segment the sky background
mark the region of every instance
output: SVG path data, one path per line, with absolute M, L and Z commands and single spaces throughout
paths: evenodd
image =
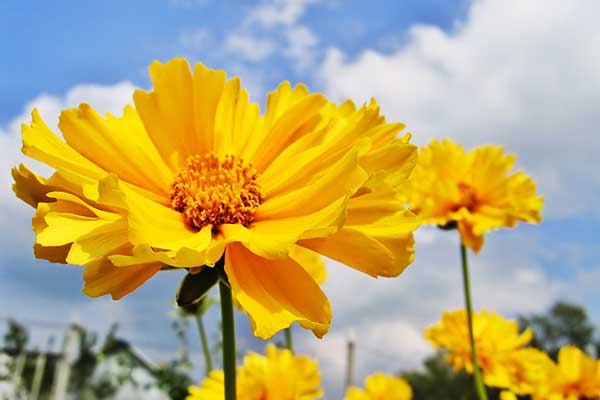
M 114 320 L 122 323 L 120 333 L 156 361 L 173 359 L 177 344 L 170 326 L 169 306 L 182 273 L 163 273 L 118 303 L 107 298 L 89 299 L 81 294 L 81 268 L 51 264 L 33 259 L 30 219 L 34 211 L 13 197 L 9 169 L 25 159 L 20 154 L 20 124 L 28 121 L 32 107 L 37 107 L 50 126 L 56 126 L 59 110 L 86 101 L 99 110 L 120 113 L 135 87 L 150 88 L 147 66 L 153 61 L 182 56 L 241 77 L 253 100 L 263 104 L 265 95 L 282 80 L 304 83 L 338 101 L 349 98 L 360 104 L 375 96 L 388 120 L 404 122 L 419 146 L 434 138 L 449 137 L 470 147 L 494 142 L 517 156 L 517 167 L 533 176 L 546 200 L 543 223 L 489 234 L 482 252 L 471 260 L 475 307 L 488 307 L 509 316 L 546 310 L 557 298 L 584 304 L 596 322 L 600 320 L 600 223 L 600 140 L 600 32 L 597 28 L 600 1 L 516 0 L 444 1 L 440 0 L 368 1 L 315 0 L 287 1 L 134 0 L 130 1 L 78 2 L 5 1 L 0 4 L 0 231 L 0 318 L 15 317 L 33 330 L 33 343 L 43 346 L 49 335 L 60 336 L 67 322 L 79 322 L 103 334 Z M 392 373 L 401 369 L 416 368 L 432 350 L 422 338 L 423 329 L 438 320 L 444 310 L 462 307 L 457 234 L 424 227 L 416 233 L 416 260 L 400 278 L 375 280 L 331 261 L 325 290 L 332 302 L 334 317 L 331 332 L 321 341 L 296 328 L 297 351 L 319 358 L 328 400 L 341 397 L 345 346 L 348 336 L 357 340 L 357 380 L 376 370 Z M 263 349 L 263 344 L 251 336 L 246 316 L 237 315 L 240 349 Z M 188 341 L 197 364 L 193 374 L 199 379 L 202 371 L 196 333 L 190 328 Z M 215 340 L 217 315 L 213 310 L 207 319 Z M 40 173 L 49 171 L 28 160 Z M 0 334 L 6 324 L 0 319 Z

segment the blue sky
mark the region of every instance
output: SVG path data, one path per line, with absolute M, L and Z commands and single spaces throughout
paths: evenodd
M 481 254 L 472 260 L 475 303 L 509 315 L 546 309 L 556 298 L 568 299 L 586 305 L 596 321 L 600 320 L 600 299 L 596 294 L 600 276 L 599 171 L 597 128 L 600 124 L 600 57 L 596 49 L 600 39 L 593 16 L 600 12 L 598 4 L 581 0 L 564 5 L 560 0 L 520 2 L 516 0 L 343 1 L 338 0 L 262 1 L 159 0 L 118 2 L 3 2 L 0 6 L 0 77 L 0 166 L 5 172 L 0 175 L 0 252 L 0 318 L 12 316 L 31 323 L 80 321 L 98 330 L 105 331 L 112 320 L 120 320 L 124 334 L 155 359 L 170 359 L 176 346 L 167 315 L 180 273 L 164 273 L 124 300 L 88 299 L 80 293 L 82 282 L 78 268 L 47 264 L 32 257 L 29 219 L 34 211 L 15 200 L 10 190 L 9 167 L 24 159 L 19 155 L 19 123 L 28 122 L 30 108 L 37 106 L 51 126 L 55 126 L 58 110 L 86 100 L 101 110 L 116 112 L 128 101 L 133 87 L 150 87 L 146 68 L 152 61 L 181 56 L 241 76 L 253 99 L 262 103 L 265 94 L 282 80 L 301 81 L 337 100 L 351 98 L 360 104 L 375 95 L 388 119 L 406 123 L 417 145 L 446 135 L 470 147 L 490 142 L 501 144 L 518 156 L 517 165 L 535 178 L 546 201 L 543 224 L 491 233 Z M 438 319 L 443 309 L 462 306 L 455 236 L 426 228 L 417 233 L 417 260 L 399 279 L 376 281 L 332 263 L 326 290 L 333 304 L 334 321 L 331 333 L 322 342 L 298 331 L 298 345 L 303 352 L 320 357 L 328 398 L 339 398 L 344 343 L 348 335 L 357 336 L 360 362 L 359 378 L 376 369 L 388 372 L 417 365 L 431 350 L 421 339 L 422 328 Z M 260 349 L 262 344 L 250 336 L 246 318 L 240 315 L 238 321 L 243 347 Z M 45 344 L 48 334 L 60 334 L 60 328 L 36 326 L 34 341 Z M 190 330 L 190 344 L 199 360 L 195 333 Z M 208 320 L 214 327 L 218 316 L 213 311 Z M 347 295 L 360 291 L 361 297 Z

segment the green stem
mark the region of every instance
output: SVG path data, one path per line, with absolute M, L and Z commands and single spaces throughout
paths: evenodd
M 291 326 L 284 330 L 286 347 L 289 350 L 293 353 L 293 342 L 292 335 Z
M 213 370 L 213 367 L 210 350 L 208 343 L 207 337 L 203 322 L 202 315 L 198 314 L 196 316 L 196 320 L 204 355 L 205 363 L 206 376 L 208 377 L 210 372 Z
M 220 280 L 219 285 L 222 321 L 222 336 L 223 358 L 223 365 L 225 384 L 225 400 L 236 400 L 236 359 L 235 336 L 234 320 L 232 296 L 230 287 L 226 283 Z
M 487 400 L 487 396 L 484 384 L 483 383 L 480 369 L 478 363 L 477 351 L 475 345 L 472 316 L 473 312 L 472 310 L 471 295 L 467 256 L 467 251 L 462 242 L 460 246 L 462 265 L 463 283 L 467 316 L 471 352 L 474 375 L 474 381 L 475 389 L 480 400 Z

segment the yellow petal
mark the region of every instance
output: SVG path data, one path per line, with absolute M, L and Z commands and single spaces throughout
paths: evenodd
M 290 251 L 290 257 L 305 269 L 316 282 L 321 285 L 325 282 L 327 275 L 327 270 L 325 267 L 325 263 L 322 257 L 318 253 L 297 245 L 294 245 Z
M 365 186 L 365 191 L 351 198 L 348 202 L 346 222 L 340 231 L 329 237 L 309 240 L 303 240 L 299 243 L 304 246 L 370 275 L 390 277 L 397 276 L 413 261 L 414 255 L 412 232 L 419 226 L 417 218 L 411 213 L 404 209 L 403 203 L 395 198 L 395 192 L 386 184 L 369 181 L 366 185 L 374 185 L 370 190 Z M 385 175 L 380 175 L 381 179 L 385 179 Z
M 458 221 L 458 228 L 460 233 L 461 239 L 462 244 L 466 247 L 470 248 L 474 253 L 478 253 L 482 247 L 484 243 L 484 239 L 483 235 L 478 235 L 474 233 L 472 224 L 467 221 Z
M 293 245 L 300 239 L 327 237 L 338 231 L 344 223 L 347 197 L 343 197 L 324 208 L 313 213 L 296 217 L 259 221 L 250 225 L 248 235 L 244 237 L 240 236 L 240 240 L 246 247 L 259 256 L 271 259 L 275 259 L 287 257 Z M 246 229 L 240 226 L 238 230 Z
M 182 247 L 197 248 L 201 245 L 206 242 L 206 230 L 199 231 L 187 225 L 182 214 L 172 209 L 157 203 L 129 189 L 122 187 L 121 189 L 125 196 L 125 201 L 128 207 L 129 239 L 133 245 L 146 244 L 154 248 L 169 250 L 176 250 Z
M 85 268 L 83 276 L 85 283 L 83 291 L 88 296 L 95 297 L 110 294 L 115 301 L 128 294 L 139 287 L 158 272 L 161 268 L 163 264 L 157 263 L 144 264 L 126 267 L 115 267 L 108 258 L 103 257 L 88 264 Z
M 275 260 L 269 260 L 256 256 L 239 244 L 230 244 L 226 250 L 225 269 L 234 295 L 244 310 L 248 313 L 255 335 L 264 339 L 269 338 L 279 331 L 290 326 L 294 322 L 298 322 L 304 327 L 312 330 L 316 336 L 321 337 L 328 331 L 331 319 L 331 308 L 328 300 L 317 284 L 303 268 L 291 259 Z
M 216 137 L 215 132 L 216 114 L 226 81 L 226 75 L 224 71 L 207 69 L 202 63 L 196 63 L 194 67 L 193 82 L 194 116 L 197 135 L 198 146 L 196 150 L 198 154 L 212 152 L 215 147 L 215 143 Z
M 33 247 L 35 257 L 39 259 L 43 259 L 53 263 L 61 263 L 63 264 L 67 262 L 66 260 L 68 255 L 71 248 L 71 244 L 68 244 L 60 246 L 43 246 L 37 243 L 35 243 Z
M 85 157 L 105 170 L 116 174 L 120 180 L 125 181 L 163 196 L 167 196 L 173 173 L 163 161 L 146 132 L 137 112 L 130 106 L 125 107 L 123 116 L 118 118 L 108 115 L 107 119 L 102 118 L 93 108 L 86 104 L 81 104 L 78 109 L 65 110 L 61 114 L 59 126 L 68 144 Z
M 395 186 L 406 181 L 416 164 L 417 158 L 417 147 L 410 144 L 403 143 L 401 139 L 397 139 L 386 145 L 368 152 L 368 153 L 361 157 L 361 165 L 371 174 L 381 171 L 388 173 L 388 181 Z
M 32 121 L 31 125 L 22 125 L 22 132 L 23 146 L 22 150 L 24 154 L 48 165 L 58 170 L 63 169 L 67 171 L 71 171 L 77 174 L 92 178 L 97 178 L 106 175 L 106 171 L 94 164 L 70 146 L 64 142 L 50 130 L 41 118 L 37 110 L 35 108 L 32 113 Z
M 264 118 L 263 135 L 258 135 L 244 150 L 243 158 L 251 161 L 258 171 L 262 171 L 288 146 L 304 134 L 311 130 L 306 127 L 314 127 L 319 119 L 319 111 L 326 104 L 326 100 L 321 94 L 309 94 L 305 86 L 301 85 L 291 88 L 288 82 L 283 82 L 276 91 L 269 94 L 267 101 L 267 110 Z
M 358 150 L 352 150 L 337 162 L 315 176 L 307 177 L 303 186 L 269 198 L 270 193 L 266 194 L 267 199 L 259 208 L 255 216 L 256 221 L 275 219 L 309 214 L 325 207 L 342 197 L 351 195 L 367 180 L 368 176 L 364 170 L 358 166 Z
M 192 74 L 188 62 L 182 58 L 176 58 L 164 64 L 154 61 L 149 68 L 154 90 L 149 93 L 138 89 L 133 96 L 136 108 L 153 143 L 167 165 L 174 171 L 184 165 L 186 159 L 199 151 L 200 145 L 195 129 L 193 82 Z
M 12 187 L 18 198 L 35 208 L 39 202 L 47 202 L 51 201 L 46 195 L 47 193 L 56 189 L 56 188 L 47 185 L 46 180 L 29 170 L 24 164 L 20 164 L 18 168 L 12 168 L 11 172 L 15 182 Z
M 37 252 L 45 259 L 61 260 L 65 246 L 69 245 L 68 254 L 62 261 L 70 264 L 83 265 L 120 247 L 127 243 L 127 222 L 123 215 L 101 210 L 68 193 L 62 192 L 51 192 L 46 196 L 57 201 L 50 203 L 38 203 L 38 210 L 34 219 L 34 229 L 36 233 L 36 242 L 40 247 Z M 57 254 L 53 254 L 52 248 L 60 248 Z

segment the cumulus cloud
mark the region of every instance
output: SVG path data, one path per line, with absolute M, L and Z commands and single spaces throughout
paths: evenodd
M 389 118 L 407 123 L 418 143 L 424 143 L 431 138 L 449 136 L 469 146 L 492 142 L 506 145 L 508 150 L 517 154 L 519 166 L 524 167 L 538 180 L 541 192 L 546 195 L 546 216 L 561 217 L 577 214 L 598 214 L 596 205 L 600 200 L 600 187 L 597 132 L 600 118 L 597 105 L 600 101 L 600 33 L 595 16 L 600 12 L 600 3 L 581 0 L 566 3 L 562 1 L 481 0 L 473 2 L 467 17 L 448 33 L 435 26 L 415 25 L 409 30 L 407 43 L 389 54 L 369 49 L 353 60 L 337 48 L 329 48 L 319 76 L 327 93 L 338 98 L 350 97 L 362 102 L 374 95 Z
M 306 7 L 310 5 L 318 2 L 318 0 L 268 0 L 263 2 L 249 12 L 246 20 L 246 24 L 257 24 L 266 28 L 272 28 L 281 25 L 291 27 L 295 25 L 305 12 Z
M 244 18 L 238 29 L 230 33 L 224 40 L 226 50 L 241 61 L 259 63 L 276 54 L 280 55 L 292 62 L 292 67 L 298 71 L 303 71 L 315 63 L 317 46 L 319 41 L 317 35 L 309 28 L 301 23 L 301 19 L 305 14 L 308 7 L 319 2 L 315 0 L 267 0 L 250 9 Z
M 232 33 L 226 38 L 225 45 L 225 50 L 243 59 L 254 62 L 262 61 L 274 52 L 276 48 L 276 44 L 272 39 L 264 37 L 263 38 L 247 33 L 246 34 Z

